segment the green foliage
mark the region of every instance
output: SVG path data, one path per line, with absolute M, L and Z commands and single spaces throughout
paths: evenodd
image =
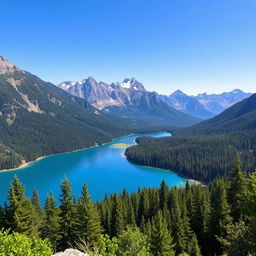
M 232 216 L 236 222 L 239 220 L 242 214 L 242 208 L 245 190 L 245 181 L 244 174 L 241 169 L 241 161 L 239 153 L 236 158 L 235 165 L 232 169 L 230 173 L 229 180 L 230 183 L 228 191 L 228 200 L 232 210 L 231 211 Z
M 112 213 L 111 222 L 111 235 L 112 237 L 117 236 L 121 233 L 124 228 L 124 219 L 123 210 L 121 204 L 120 199 L 117 194 L 114 194 L 113 199 Z
M 126 149 L 125 153 L 129 161 L 133 163 L 167 169 L 175 172 L 183 176 L 201 181 L 205 183 L 208 183 L 219 177 L 228 176 L 233 164 L 237 152 L 241 152 L 241 158 L 243 162 L 243 168 L 246 173 L 253 171 L 256 165 L 256 132 L 251 132 L 249 133 L 244 133 L 224 135 L 200 136 L 167 137 L 159 138 L 143 137 L 137 139 L 138 145 Z
M 62 183 L 61 186 L 61 192 L 62 192 L 60 200 L 61 201 L 60 210 L 60 232 L 62 239 L 61 238 L 60 243 L 59 247 L 62 249 L 65 249 L 69 247 L 74 243 L 75 238 L 74 231 L 75 233 L 74 214 L 74 208 L 73 197 L 71 194 L 71 186 L 67 178 L 65 178 Z
M 100 235 L 100 237 L 97 245 L 98 255 L 99 256 L 116 256 L 116 253 L 118 249 L 118 241 L 115 237 L 111 239 L 110 238 L 108 235 Z
M 215 182 L 215 186 L 212 187 L 211 196 L 212 208 L 210 218 L 209 228 L 211 239 L 211 245 L 218 253 L 219 255 L 222 251 L 222 247 L 221 246 L 220 239 L 225 239 L 228 235 L 228 231 L 232 222 L 232 218 L 230 215 L 231 211 L 227 201 L 226 193 L 225 184 L 223 180 L 219 180 Z
M 251 174 L 250 175 L 247 181 L 247 188 L 245 192 L 245 207 L 246 213 L 250 216 L 251 216 L 256 219 L 256 171 Z
M 99 214 L 95 206 L 90 201 L 90 197 L 88 193 L 87 185 L 83 185 L 82 190 L 82 197 L 80 197 L 76 206 L 76 220 L 75 222 L 76 236 L 86 242 L 89 247 L 93 248 L 98 241 L 100 235 L 102 231 Z
M 189 245 L 189 255 L 192 256 L 201 256 L 201 252 L 200 248 L 198 244 L 198 241 L 195 234 L 192 237 L 192 238 Z
M 140 232 L 139 228 L 132 227 L 128 227 L 127 230 L 123 231 L 118 237 L 118 248 L 117 255 L 120 256 L 135 256 L 133 255 L 140 256 L 149 256 L 151 255 L 149 249 L 149 244 L 146 236 Z
M 152 228 L 150 234 L 150 249 L 153 256 L 174 256 L 175 254 L 173 247 L 174 247 L 171 235 L 168 229 L 167 228 L 167 224 L 165 219 L 160 211 L 159 211 L 155 217 L 153 219 L 152 224 Z
M 22 157 L 18 154 L 16 153 L 11 149 L 4 145 L 0 143 L 0 170 L 5 169 L 13 168 L 14 167 L 18 167 L 22 162 Z
M 55 200 L 52 193 L 49 194 L 51 195 L 46 198 L 46 199 L 44 215 L 42 231 L 42 235 L 44 238 L 48 238 L 52 245 L 53 245 L 54 251 L 57 251 L 57 244 L 60 239 L 61 239 L 60 230 L 60 223 L 59 210 L 60 209 L 55 206 Z
M 52 255 L 52 251 L 49 242 L 46 240 L 41 240 L 40 238 L 32 237 L 30 238 L 24 235 L 18 233 L 14 233 L 2 232 L 1 230 L 0 235 L 0 256 L 40 256 L 45 255 L 43 256 L 48 256 Z
M 35 210 L 34 210 L 30 199 L 25 197 L 24 192 L 24 188 L 17 177 L 16 175 L 14 179 L 11 184 L 9 192 L 9 198 L 10 204 L 8 208 L 9 224 L 13 231 L 28 235 L 34 235 L 38 233 L 38 217 L 35 212 Z
M 125 255 L 130 256 L 136 255 L 161 256 L 181 255 L 200 256 L 226 255 L 233 256 L 253 255 L 256 250 L 256 216 L 255 211 L 256 185 L 256 174 L 252 173 L 246 180 L 244 187 L 244 196 L 242 202 L 242 219 L 236 220 L 231 217 L 233 206 L 228 204 L 227 193 L 232 194 L 231 181 L 238 179 L 217 180 L 207 186 L 186 184 L 186 188 L 169 188 L 164 181 L 159 188 L 149 188 L 139 189 L 137 193 L 129 194 L 126 190 L 121 194 L 115 194 L 110 197 L 106 196 L 101 202 L 91 203 L 86 184 L 83 186 L 81 198 L 72 197 L 70 184 L 66 178 L 61 185 L 61 203 L 59 207 L 55 206 L 55 201 L 52 194 L 46 200 L 45 210 L 41 209 L 37 193 L 33 195 L 32 202 L 24 196 L 24 189 L 16 176 L 10 187 L 10 202 L 0 209 L 0 226 L 6 228 L 10 228 L 33 237 L 37 228 L 35 211 L 42 216 L 41 232 L 36 233 L 43 238 L 48 238 L 56 252 L 74 246 L 79 249 L 88 252 L 93 256 L 121 256 Z M 30 208 L 21 202 L 30 202 Z M 30 217 L 27 210 L 31 211 Z M 237 177 L 233 173 L 231 177 Z M 103 231 L 100 226 L 105 227 Z
M 237 222 L 229 228 L 228 233 L 226 239 L 222 239 L 221 241 L 225 248 L 224 250 L 227 255 L 231 255 L 242 256 L 251 254 L 256 251 L 256 246 L 255 231 L 252 230 L 250 226 L 248 226 L 246 222 L 242 220 L 238 221 L 240 222 Z

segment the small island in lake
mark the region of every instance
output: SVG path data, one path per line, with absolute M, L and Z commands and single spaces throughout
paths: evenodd
M 128 144 L 122 143 L 118 143 L 120 144 L 114 144 L 113 147 L 116 148 L 127 148 L 131 146 Z

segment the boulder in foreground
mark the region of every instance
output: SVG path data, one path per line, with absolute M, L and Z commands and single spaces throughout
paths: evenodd
M 67 249 L 63 252 L 60 252 L 52 256 L 89 256 L 88 254 L 84 253 L 81 252 L 75 249 Z

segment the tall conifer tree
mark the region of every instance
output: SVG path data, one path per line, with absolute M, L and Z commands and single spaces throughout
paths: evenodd
M 60 225 L 59 210 L 60 209 L 55 206 L 55 200 L 53 195 L 51 191 L 50 196 L 46 197 L 45 210 L 44 221 L 42 229 L 42 235 L 44 238 L 48 238 L 52 244 L 56 253 L 57 250 L 57 244 L 61 238 L 60 233 Z
M 36 220 L 32 204 L 30 199 L 25 197 L 24 192 L 24 188 L 17 177 L 16 175 L 14 179 L 11 184 L 9 192 L 9 198 L 10 204 L 8 208 L 8 212 L 11 230 L 14 231 L 25 234 L 26 235 L 33 235 L 37 234 L 38 230 L 37 228 L 38 228 L 35 224 Z
M 211 253 L 216 252 L 219 256 L 223 251 L 221 247 L 220 239 L 225 239 L 228 233 L 228 228 L 229 230 L 231 223 L 232 225 L 232 218 L 230 215 L 230 207 L 227 201 L 226 191 L 224 182 L 223 180 L 219 180 L 215 182 L 214 182 L 211 194 L 211 212 L 210 221 L 209 225 L 210 225 L 209 229 L 212 240 L 210 243 L 212 249 Z
M 153 219 L 150 234 L 150 249 L 153 256 L 174 256 L 175 254 L 173 247 L 174 247 L 172 238 L 167 226 L 166 220 L 164 219 L 162 214 L 160 210 L 155 217 Z
M 82 196 L 79 198 L 78 203 L 76 207 L 75 226 L 76 237 L 81 240 L 85 242 L 86 242 L 89 247 L 93 248 L 98 241 L 101 233 L 102 231 L 99 214 L 95 206 L 91 203 L 89 194 L 88 193 L 87 185 L 83 185 L 82 190 Z
M 228 191 L 228 200 L 231 207 L 231 213 L 235 221 L 238 221 L 241 216 L 242 209 L 242 205 L 245 191 L 245 180 L 243 171 L 241 169 L 241 161 L 240 156 L 241 155 L 237 154 L 234 167 L 232 169 L 230 173 L 230 177 L 229 179 L 230 185 Z
M 124 218 L 123 211 L 119 196 L 115 193 L 113 197 L 113 202 L 111 218 L 111 235 L 112 237 L 117 236 L 124 230 Z
M 60 244 L 60 249 L 64 250 L 65 249 L 71 246 L 74 242 L 74 208 L 73 197 L 71 194 L 71 186 L 67 178 L 65 178 L 62 183 L 61 186 L 61 194 L 60 203 L 61 201 L 60 210 L 60 233 L 61 237 Z

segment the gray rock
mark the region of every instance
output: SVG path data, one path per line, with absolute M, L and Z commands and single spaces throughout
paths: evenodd
M 52 256 L 89 256 L 88 254 L 84 253 L 81 252 L 75 249 L 67 249 L 63 252 L 60 252 Z

